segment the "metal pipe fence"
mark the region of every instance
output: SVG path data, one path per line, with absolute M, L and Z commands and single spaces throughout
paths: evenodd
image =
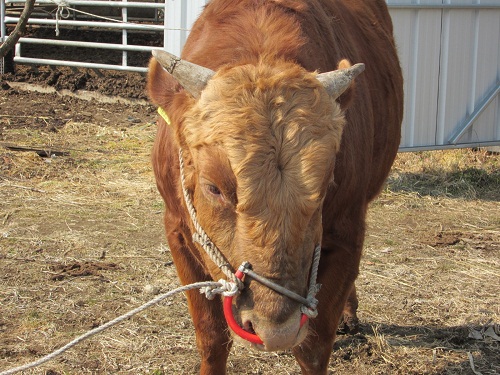
M 37 38 L 21 38 L 16 46 L 13 61 L 17 64 L 48 65 L 141 72 L 147 72 L 146 63 L 139 66 L 133 66 L 129 59 L 129 52 L 150 52 L 154 47 L 129 44 L 129 32 L 153 33 L 159 36 L 159 47 L 168 48 L 166 36 L 161 39 L 161 35 L 175 30 L 166 24 L 167 18 L 163 16 L 170 11 L 170 2 L 111 1 L 75 0 L 36 0 L 36 10 L 28 21 L 28 26 L 42 28 L 54 28 L 55 34 L 54 39 L 45 37 Z M 29 46 L 34 44 L 41 44 L 49 46 L 69 47 L 95 49 L 103 49 L 122 52 L 121 63 L 109 63 L 81 61 L 73 61 L 66 58 L 45 58 L 38 56 L 29 56 L 24 53 L 23 46 Z M 111 32 L 121 33 L 121 44 L 65 40 L 57 37 L 60 29 L 83 29 L 95 32 Z M 0 0 L 1 43 L 7 38 L 7 27 L 15 25 L 19 21 L 20 7 L 24 5 L 24 0 Z M 129 9 L 143 13 L 148 12 L 139 17 L 130 17 Z

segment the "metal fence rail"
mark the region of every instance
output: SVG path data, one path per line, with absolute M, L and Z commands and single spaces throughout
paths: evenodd
M 127 52 L 127 51 L 144 52 L 151 52 L 153 47 L 133 45 L 91 42 L 69 41 L 47 39 L 35 38 L 20 38 L 19 43 L 16 47 L 16 56 L 14 59 L 16 63 L 35 64 L 55 66 L 84 67 L 94 69 L 102 69 L 137 72 L 146 72 L 148 68 L 142 67 L 136 67 L 128 65 L 126 60 L 120 65 L 73 61 L 64 61 L 52 59 L 32 58 L 22 57 L 20 51 L 20 44 L 31 44 L 50 45 L 70 47 L 86 48 L 112 50 Z
M 170 29 L 166 24 L 167 19 L 163 16 L 169 8 L 169 3 L 144 2 L 76 0 L 36 0 L 37 10 L 28 21 L 28 25 L 52 28 L 57 32 L 60 28 L 85 28 L 96 31 L 117 31 L 122 33 L 121 44 L 90 42 L 80 42 L 58 39 L 36 38 L 21 38 L 16 46 L 13 59 L 15 63 L 41 65 L 65 66 L 140 72 L 147 72 L 146 66 L 133 66 L 129 63 L 128 52 L 150 52 L 153 47 L 134 45 L 129 44 L 129 31 L 151 32 L 159 35 L 164 34 L 163 41 L 163 48 L 167 48 L 167 34 Z M 94 62 L 72 61 L 61 59 L 49 59 L 37 57 L 30 57 L 23 55 L 23 46 L 31 44 L 39 44 L 57 46 L 122 51 L 122 64 L 105 64 Z M 12 10 L 15 6 L 23 5 L 24 0 L 0 0 L 1 37 L 0 41 L 6 40 L 6 25 L 15 25 L 19 20 L 18 15 L 12 15 Z M 128 9 L 150 9 L 153 13 L 148 17 L 136 18 L 131 22 L 128 15 Z M 102 15 L 103 11 L 109 8 L 119 10 L 119 16 L 106 14 Z

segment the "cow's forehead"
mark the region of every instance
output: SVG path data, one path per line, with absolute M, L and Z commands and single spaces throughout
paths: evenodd
M 186 140 L 191 147 L 197 147 L 202 144 L 220 144 L 227 143 L 250 147 L 254 144 L 259 145 L 270 136 L 287 139 L 291 141 L 296 140 L 298 135 L 312 140 L 333 137 L 339 139 L 341 135 L 338 122 L 342 116 L 337 105 L 333 103 L 313 73 L 308 72 L 296 64 L 283 62 L 270 65 L 263 63 L 221 69 L 208 83 L 199 100 L 186 114 L 186 126 L 184 130 Z
M 263 201 L 263 197 L 275 196 L 277 203 L 282 199 L 292 200 L 296 197 L 304 202 L 296 202 L 295 207 L 307 206 L 318 200 L 325 180 L 331 172 L 334 155 L 339 147 L 343 123 L 343 117 L 338 106 L 333 102 L 314 76 L 293 64 L 285 64 L 285 66 L 268 68 L 264 65 L 233 68 L 218 73 L 209 83 L 194 107 L 189 111 L 185 126 L 186 140 L 189 146 L 196 148 L 213 145 L 223 146 L 238 183 L 238 201 L 242 210 L 258 207 L 257 200 Z

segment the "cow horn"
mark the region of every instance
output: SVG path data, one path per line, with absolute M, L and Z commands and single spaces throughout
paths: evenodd
M 191 63 L 165 51 L 157 49 L 152 50 L 153 56 L 167 72 L 171 74 L 194 98 L 198 98 L 209 80 L 215 73 L 215 72 L 207 68 Z
M 335 99 L 339 97 L 350 85 L 353 79 L 359 75 L 365 68 L 365 64 L 359 63 L 345 69 L 341 69 L 329 72 L 317 74 L 317 78 L 322 84 L 325 88 L 331 97 Z

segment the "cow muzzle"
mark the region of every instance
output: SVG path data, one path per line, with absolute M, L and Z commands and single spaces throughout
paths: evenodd
M 224 300 L 224 315 L 229 326 L 236 335 L 245 340 L 253 344 L 259 349 L 269 351 L 283 350 L 288 349 L 300 343 L 307 336 L 308 319 L 317 316 L 316 306 L 318 301 L 314 297 L 319 290 L 320 286 L 316 281 L 317 266 L 319 261 L 320 246 L 316 246 L 311 273 L 309 290 L 307 298 L 305 298 L 253 272 L 249 263 L 245 262 L 240 266 L 235 275 L 240 281 L 245 277 L 250 277 L 254 280 L 277 292 L 298 302 L 301 304 L 301 309 L 299 310 L 283 323 L 277 325 L 269 324 L 265 319 L 261 319 L 259 316 L 249 312 L 243 312 L 241 315 L 241 326 L 234 317 L 233 296 L 226 296 Z
M 253 347 L 259 350 L 270 351 L 287 350 L 301 343 L 307 335 L 308 329 L 308 319 L 301 313 L 298 308 L 290 315 L 286 321 L 278 324 L 259 315 L 254 311 L 245 311 L 241 312 L 240 316 L 242 323 L 242 327 L 246 334 L 254 335 L 261 342 L 253 343 Z

